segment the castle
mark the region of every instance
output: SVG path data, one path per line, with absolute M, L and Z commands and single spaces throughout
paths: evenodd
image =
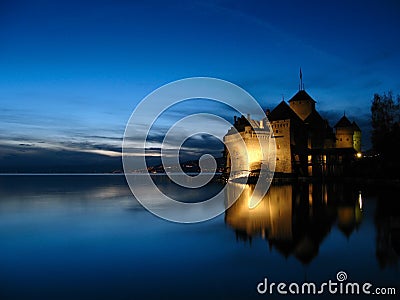
M 258 172 L 266 162 L 261 156 L 260 145 L 265 141 L 267 146 L 267 141 L 270 137 L 274 139 L 276 149 L 273 149 L 276 155 L 275 174 L 306 176 L 340 176 L 347 173 L 351 166 L 351 162 L 361 156 L 361 130 L 355 122 L 351 122 L 344 114 L 332 129 L 327 120 L 321 117 L 315 108 L 316 102 L 305 90 L 300 76 L 300 89 L 287 103 L 283 100 L 272 110 L 266 110 L 266 116 L 271 124 L 269 128 L 265 119 L 259 121 L 253 120 L 248 116 L 235 117 L 233 126 L 224 137 L 226 162 L 226 172 L 239 175 L 244 173 L 253 174 Z M 245 143 L 247 149 L 241 149 L 237 144 L 236 130 Z M 247 151 L 249 153 L 247 158 L 242 155 Z M 228 148 L 236 150 L 229 153 Z M 263 137 L 258 139 L 256 135 Z

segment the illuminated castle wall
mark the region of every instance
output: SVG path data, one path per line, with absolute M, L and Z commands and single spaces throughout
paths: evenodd
M 276 149 L 270 149 L 270 145 L 268 142 L 270 138 L 270 132 L 265 127 L 265 120 L 257 121 L 250 119 L 249 115 L 247 119 L 243 116 L 239 118 L 235 118 L 234 127 L 232 127 L 224 137 L 224 143 L 231 151 L 226 151 L 226 168 L 227 172 L 231 172 L 238 177 L 241 175 L 246 175 L 259 172 L 262 167 L 268 167 L 268 155 Z M 268 150 L 264 153 L 261 149 Z M 240 143 L 244 140 L 244 144 Z

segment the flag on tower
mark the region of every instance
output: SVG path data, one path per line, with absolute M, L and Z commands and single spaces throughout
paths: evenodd
M 299 90 L 304 90 L 304 87 L 302 79 L 302 71 L 300 66 L 300 71 L 299 75 L 300 77 Z

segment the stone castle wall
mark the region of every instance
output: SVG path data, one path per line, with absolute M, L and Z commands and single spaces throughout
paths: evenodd
M 353 148 L 353 129 L 351 128 L 337 128 L 336 133 L 336 148 Z
M 271 122 L 271 126 L 275 138 L 276 148 L 276 163 L 275 172 L 286 173 L 292 173 L 292 164 L 291 141 L 291 127 L 290 120 L 280 120 Z

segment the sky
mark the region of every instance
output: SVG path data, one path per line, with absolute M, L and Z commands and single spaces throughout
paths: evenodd
M 125 127 L 133 110 L 146 95 L 167 83 L 187 77 L 204 76 L 227 80 L 245 89 L 265 108 L 272 108 L 283 99 L 288 100 L 298 91 L 299 71 L 301 66 L 306 91 L 317 101 L 317 109 L 333 126 L 344 113 L 359 124 L 363 131 L 363 150 L 369 149 L 369 109 L 374 94 L 392 90 L 394 94 L 400 93 L 398 70 L 400 63 L 400 3 L 396 1 L 65 1 L 6 1 L 0 1 L 0 171 L 37 170 L 44 167 L 51 171 L 54 165 L 82 166 L 86 164 L 88 170 L 102 171 L 116 165 L 120 160 L 122 138 Z M 164 132 L 172 119 L 197 111 L 198 105 L 191 103 L 172 109 L 164 115 L 165 122 L 160 122 L 159 132 Z M 186 144 L 192 154 L 207 142 L 207 138 L 195 138 Z M 232 111 L 218 105 L 211 108 L 218 114 L 232 121 Z

